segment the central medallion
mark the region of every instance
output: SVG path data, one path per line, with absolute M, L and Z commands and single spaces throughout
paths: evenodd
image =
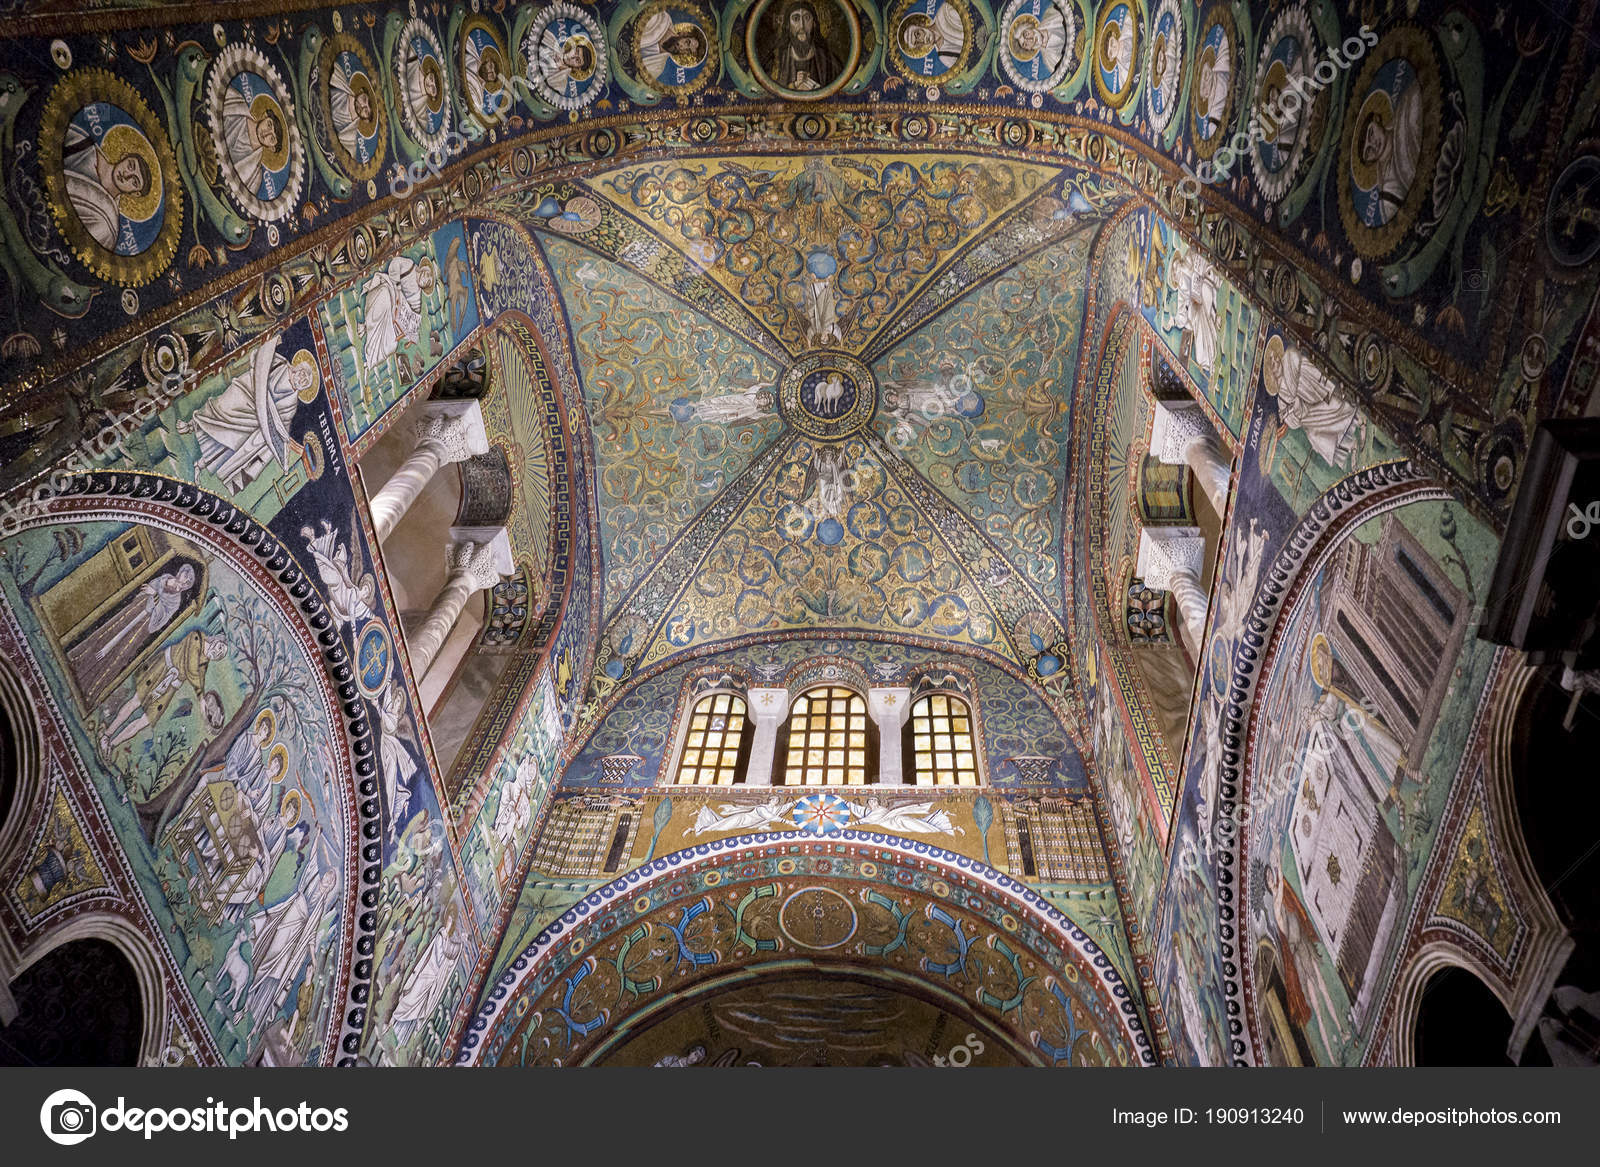
M 872 418 L 876 409 L 876 387 L 870 372 L 862 362 L 845 353 L 824 350 L 807 354 L 789 368 L 782 381 L 779 400 L 781 413 L 787 422 L 807 437 L 821 441 L 840 440 L 862 429 Z

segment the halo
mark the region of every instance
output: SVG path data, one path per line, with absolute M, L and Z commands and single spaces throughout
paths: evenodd
M 1208 44 L 1203 49 L 1198 60 L 1197 76 L 1204 76 L 1215 69 L 1218 55 L 1216 46 Z M 1210 118 L 1212 114 L 1209 101 L 1204 86 L 1200 86 L 1196 96 L 1197 111 L 1201 117 Z M 1203 102 L 1204 108 L 1200 108 Z
M 252 733 L 258 731 L 262 725 L 266 724 L 270 732 L 269 740 L 276 736 L 276 718 L 271 709 L 263 709 L 252 724 Z
M 304 797 L 298 789 L 290 789 L 284 793 L 280 809 L 280 816 L 285 830 L 289 830 L 298 824 L 302 816 Z M 291 817 L 290 813 L 291 809 L 293 813 Z
M 1115 66 L 1108 58 L 1108 49 L 1116 38 L 1113 29 L 1120 33 L 1120 22 L 1113 22 L 1109 20 L 1102 26 L 1102 32 L 1096 54 L 1098 67 L 1105 72 L 1114 72 Z
M 274 118 L 279 128 L 279 143 L 275 148 L 262 154 L 262 164 L 270 173 L 282 170 L 288 162 L 289 152 L 289 122 L 284 110 L 274 95 L 270 93 L 261 93 L 250 104 L 250 116 L 253 122 L 258 122 L 264 118 Z
M 693 36 L 701 47 L 698 56 L 674 53 L 668 54 L 683 68 L 692 68 L 705 60 L 707 39 L 704 33 L 697 24 L 685 21 L 673 24 L 668 35 L 668 39 L 676 38 L 680 39 L 686 36 Z
M 896 32 L 896 43 L 901 52 L 908 56 L 919 58 L 927 56 L 934 48 L 931 44 L 920 52 L 914 49 L 905 38 L 911 29 L 921 27 L 931 30 L 933 26 L 931 17 L 923 12 L 913 12 L 904 18 Z
M 1285 345 L 1282 335 L 1275 333 L 1269 340 L 1263 353 L 1262 376 L 1264 387 L 1269 396 L 1278 397 L 1281 387 L 1276 375 L 1269 372 L 1275 363 L 1280 367 L 1285 355 Z
M 306 389 L 299 391 L 297 395 L 300 401 L 307 403 L 314 401 L 320 392 L 320 370 L 314 355 L 309 349 L 302 349 L 295 354 L 291 361 L 291 365 L 308 367 L 312 374 L 312 382 Z
M 164 189 L 162 172 L 152 145 L 138 128 L 129 124 L 119 124 L 108 129 L 101 140 L 101 149 L 109 163 L 114 166 L 131 154 L 139 155 L 145 166 L 149 181 L 149 190 L 143 195 L 123 194 L 118 197 L 119 211 L 132 222 L 145 222 L 161 211 Z
M 563 55 L 568 46 L 576 42 L 588 48 L 590 56 L 589 63 L 586 70 L 575 69 L 569 70 L 569 75 L 574 81 L 581 82 L 589 80 L 594 74 L 598 55 L 592 42 L 585 32 L 580 30 L 573 33 L 561 41 L 560 45 Z
M 1031 50 L 1023 50 L 1017 37 L 1019 32 L 1026 27 L 1038 28 L 1041 22 L 1031 13 L 1023 13 L 1014 19 L 1009 30 L 1008 41 L 1010 54 L 1015 61 L 1022 62 L 1031 60 L 1043 51 L 1043 43 Z
M 353 96 L 359 92 L 367 92 L 372 113 L 369 117 L 363 118 L 358 115 L 356 122 L 357 128 L 362 137 L 372 137 L 377 131 L 379 102 L 370 78 L 362 71 L 351 74 L 349 85 Z
M 287 777 L 289 770 L 289 757 L 287 747 L 281 742 L 272 747 L 268 754 L 266 767 L 269 772 L 274 769 L 273 762 L 279 762 L 277 776 L 272 779 L 275 784 L 281 782 Z
M 420 72 L 425 75 L 432 75 L 436 83 L 434 98 L 429 99 L 424 89 L 423 94 L 424 101 L 431 113 L 438 113 L 444 104 L 444 96 L 445 86 L 443 72 L 437 59 L 430 55 L 421 59 Z
M 1332 690 L 1332 647 L 1326 636 L 1321 632 L 1316 632 L 1311 639 L 1308 650 L 1309 663 L 1312 678 L 1319 687 L 1325 690 Z
M 1375 189 L 1378 181 L 1376 164 L 1365 159 L 1362 153 L 1362 144 L 1369 126 L 1375 121 L 1381 122 L 1383 128 L 1387 131 L 1393 122 L 1393 102 L 1388 92 L 1380 88 L 1370 92 L 1364 100 L 1356 116 L 1350 166 L 1352 178 L 1358 188 L 1364 191 Z

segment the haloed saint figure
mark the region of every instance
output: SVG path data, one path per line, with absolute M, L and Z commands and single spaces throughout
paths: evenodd
M 778 86 L 797 91 L 809 91 L 821 88 L 835 80 L 840 70 L 839 62 L 824 40 L 820 30 L 817 12 L 810 0 L 791 0 L 784 9 L 776 38 L 766 64 L 769 77 Z

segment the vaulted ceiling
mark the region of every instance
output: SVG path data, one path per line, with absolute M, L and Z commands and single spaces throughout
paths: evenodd
M 948 645 L 1001 663 L 1046 685 L 1065 676 L 1062 551 L 1069 470 L 1065 453 L 1084 314 L 1089 258 L 1098 228 L 1126 193 L 1106 180 L 1057 167 L 958 155 L 790 154 L 694 158 L 629 166 L 530 194 L 493 208 L 532 227 L 564 304 L 596 447 L 596 490 L 605 579 L 597 666 L 587 709 L 605 709 L 646 670 L 741 639 L 812 633 Z

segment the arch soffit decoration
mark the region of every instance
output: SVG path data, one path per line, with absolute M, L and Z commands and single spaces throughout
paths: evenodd
M 595 958 L 577 959 L 599 921 L 605 935 L 630 926 L 637 909 L 652 911 L 663 890 L 674 903 L 701 872 L 709 889 L 724 881 L 716 869 L 731 862 L 781 856 L 779 871 L 796 871 L 794 836 L 783 834 L 748 834 L 719 840 L 658 858 L 593 891 L 541 931 L 494 984 L 487 987 L 462 1037 L 457 1065 L 492 1065 L 536 998 L 576 965 L 577 972 L 564 980 L 569 987 L 581 982 Z M 1024 939 L 1033 934 L 1056 953 L 1046 967 L 1058 965 L 1064 953 L 1071 968 L 1062 975 L 1079 992 L 1090 991 L 1115 1020 L 1131 1054 L 1131 1064 L 1154 1066 L 1158 1061 L 1144 1022 L 1137 992 L 1123 981 L 1098 945 L 1049 902 L 1024 884 L 973 859 L 928 844 L 875 833 L 846 830 L 819 844 L 799 843 L 800 853 L 849 857 L 840 862 L 821 861 L 820 872 L 870 886 L 879 882 L 878 862 L 908 861 L 940 878 L 934 891 L 958 904 L 965 902 L 953 888 L 975 887 L 1005 909 L 1002 923 L 1011 942 L 1033 952 Z M 1017 1003 L 985 998 L 982 1003 L 1002 1019 Z M 1045 988 L 1069 1008 L 1060 979 L 1051 975 Z M 582 1035 L 603 1030 L 606 1022 L 624 1020 L 606 1013 L 603 1022 L 587 1022 Z M 987 945 L 1016 959 L 1010 945 L 992 934 Z M 1088 1032 L 1075 1029 L 1067 1051 L 1055 1061 L 1070 1061 L 1077 1038 Z M 755 958 L 767 949 L 741 940 Z M 926 914 L 937 917 L 937 905 L 929 903 Z M 861 861 L 852 872 L 849 860 Z

